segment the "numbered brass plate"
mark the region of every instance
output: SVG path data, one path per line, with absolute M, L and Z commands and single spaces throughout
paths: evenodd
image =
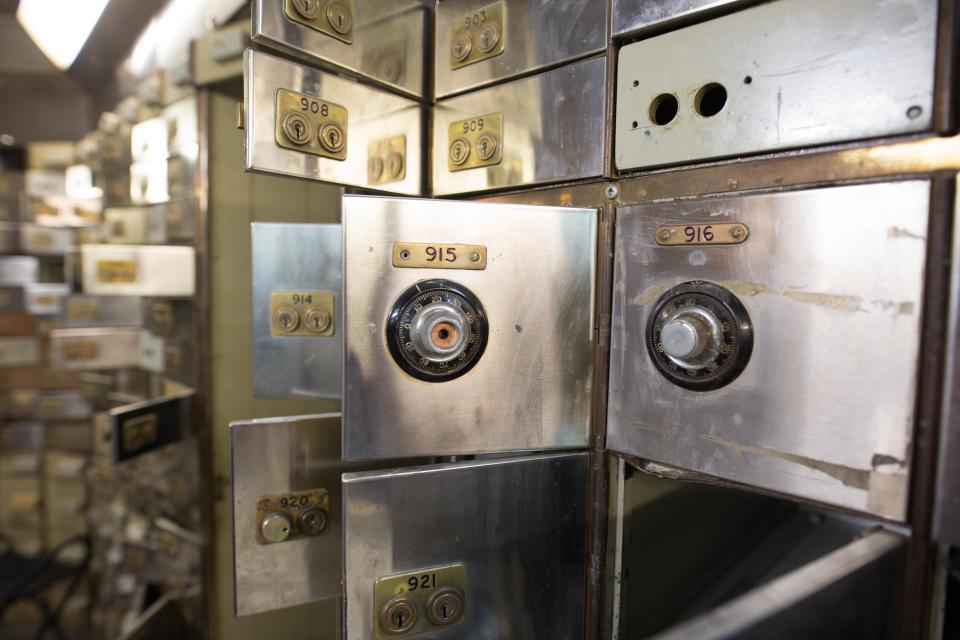
M 399 268 L 424 268 L 447 269 L 485 270 L 487 261 L 487 248 L 483 245 L 476 245 L 441 243 L 415 243 L 395 242 L 392 248 L 392 266 Z
M 139 450 L 156 442 L 158 437 L 158 416 L 154 414 L 146 414 L 127 419 L 122 422 L 120 429 L 122 451 L 131 452 Z
M 99 353 L 99 343 L 94 340 L 72 340 L 63 342 L 63 353 L 64 359 L 71 361 L 86 360 L 91 360 L 96 358 Z
M 151 320 L 154 328 L 160 333 L 164 335 L 169 335 L 174 330 L 174 312 L 172 304 L 166 301 L 152 301 L 150 305 Z
M 353 22 L 353 0 L 284 0 L 285 15 L 292 21 L 325 34 L 348 44 L 352 44 Z
M 368 184 L 373 186 L 398 182 L 405 179 L 406 171 L 406 135 L 400 135 L 385 139 L 375 140 L 368 145 L 367 154 L 367 168 Z
M 99 260 L 97 263 L 96 276 L 99 283 L 132 283 L 136 282 L 137 276 L 137 262 L 133 260 Z
M 328 490 L 324 489 L 309 490 L 262 496 L 257 499 L 255 524 L 257 543 L 262 544 L 276 543 L 264 537 L 260 526 L 269 515 L 276 514 L 286 517 L 289 523 L 289 531 L 284 541 L 319 535 L 326 531 L 330 507 L 330 498 Z M 321 511 L 321 517 L 317 519 L 317 510 Z M 311 524 L 315 529 L 311 532 Z
M 743 243 L 749 236 L 749 230 L 746 225 L 739 223 L 718 223 L 716 224 L 699 224 L 666 226 L 658 227 L 655 232 L 655 239 L 658 244 L 664 246 L 691 245 L 730 245 Z
M 95 299 L 72 298 L 67 300 L 66 309 L 66 316 L 69 322 L 89 322 L 99 319 L 100 315 L 100 301 Z
M 457 563 L 447 565 L 417 570 L 380 578 L 374 584 L 374 625 L 377 640 L 388 640 L 453 627 L 465 621 L 467 610 L 467 573 L 465 563 Z M 428 614 L 428 608 L 438 591 L 452 589 L 459 593 L 462 599 L 462 606 L 457 614 L 444 623 L 438 624 Z M 398 622 L 405 626 L 409 623 L 394 619 L 391 623 L 388 607 L 399 600 L 412 607 L 415 612 L 412 625 L 402 631 L 395 630 Z
M 448 170 L 452 172 L 500 164 L 502 159 L 503 143 L 503 132 L 502 113 L 492 113 L 450 123 L 448 130 Z
M 276 110 L 275 139 L 278 145 L 284 148 L 342 161 L 347 158 L 347 137 L 348 113 L 345 107 L 303 94 L 284 89 L 278 89 L 276 95 Z
M 454 20 L 451 27 L 450 49 L 449 53 L 451 69 L 455 69 L 476 63 L 502 54 L 505 49 L 506 31 L 506 3 L 501 0 L 460 15 Z
M 336 329 L 336 322 L 334 293 L 330 291 L 274 291 L 270 297 L 270 318 L 271 336 L 301 336 L 324 337 L 334 336 Z
M 40 418 L 51 418 L 56 416 L 63 411 L 63 401 L 57 398 L 42 398 L 37 401 L 36 407 L 37 413 Z

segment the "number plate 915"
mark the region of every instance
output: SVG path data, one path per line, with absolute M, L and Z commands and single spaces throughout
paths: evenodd
M 392 257 L 392 266 L 399 268 L 421 268 L 483 270 L 486 266 L 487 250 L 485 246 L 447 243 L 408 243 L 398 242 L 393 244 Z

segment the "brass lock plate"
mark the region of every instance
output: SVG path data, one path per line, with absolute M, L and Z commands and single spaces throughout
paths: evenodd
M 96 275 L 98 283 L 132 283 L 136 282 L 137 276 L 137 262 L 133 260 L 99 260 L 96 264 Z
M 703 245 L 733 245 L 742 243 L 749 237 L 749 230 L 746 225 L 739 223 L 718 223 L 716 224 L 697 224 L 662 226 L 657 228 L 655 232 L 655 239 L 658 245 L 664 246 Z
M 174 330 L 174 313 L 173 306 L 170 302 L 164 301 L 152 301 L 150 304 L 150 314 L 153 327 L 162 335 L 169 335 Z
M 69 322 L 88 322 L 98 320 L 100 316 L 100 301 L 96 299 L 76 298 L 67 299 L 66 308 L 66 317 Z
M 158 416 L 152 413 L 134 417 L 123 421 L 120 427 L 121 439 L 120 446 L 124 452 L 131 452 L 139 450 L 156 442 L 158 438 Z
M 285 14 L 289 20 L 320 32 L 348 44 L 352 44 L 352 38 L 354 22 L 353 0 L 284 0 Z
M 329 337 L 335 335 L 336 325 L 334 292 L 330 291 L 275 291 L 270 294 L 270 320 L 271 336 L 294 336 Z
M 375 140 L 368 144 L 367 155 L 367 173 L 368 185 L 373 186 L 398 182 L 405 180 L 406 172 L 406 135 L 400 135 L 385 139 Z
M 256 539 L 259 544 L 269 544 L 319 535 L 326 531 L 330 506 L 330 494 L 325 488 L 258 497 L 256 508 Z
M 310 96 L 285 89 L 278 89 L 276 95 L 276 109 L 275 140 L 280 147 L 341 161 L 347 158 L 347 135 L 348 113 L 345 107 Z
M 477 245 L 442 243 L 417 243 L 395 242 L 392 249 L 392 266 L 399 268 L 420 268 L 484 270 L 487 262 L 487 248 L 483 245 Z
M 377 640 L 386 640 L 449 628 L 462 623 L 466 616 L 467 573 L 465 563 L 456 563 L 379 578 L 374 584 L 374 625 Z
M 506 3 L 501 0 L 460 15 L 452 21 L 449 53 L 451 69 L 456 69 L 500 55 L 505 50 L 506 28 Z
M 502 159 L 503 141 L 503 119 L 501 113 L 492 113 L 472 118 L 452 122 L 448 129 L 448 170 L 452 172 L 500 164 Z
M 97 358 L 99 354 L 99 343 L 94 340 L 72 340 L 64 342 L 62 347 L 64 359 L 70 361 L 91 360 Z

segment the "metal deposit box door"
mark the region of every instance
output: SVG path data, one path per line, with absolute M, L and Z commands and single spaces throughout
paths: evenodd
M 587 495 L 589 460 L 587 452 L 533 457 L 464 462 L 391 471 L 345 474 L 343 479 L 345 563 L 345 632 L 348 639 L 418 638 L 471 640 L 511 638 L 554 640 L 580 638 L 583 634 L 585 604 Z
M 344 457 L 348 460 L 586 447 L 592 396 L 593 317 L 597 216 L 596 210 L 349 196 L 343 199 L 345 332 Z
M 612 450 L 791 495 L 900 520 L 906 518 L 930 189 L 926 180 L 629 206 L 618 209 L 611 341 L 608 446 Z
M 235 613 L 241 616 L 279 609 L 329 598 L 341 596 L 343 534 L 341 499 L 341 473 L 369 468 L 371 464 L 340 463 L 340 414 L 332 413 L 234 422 L 230 425 L 234 535 Z
M 255 397 L 339 398 L 341 394 L 342 370 L 342 241 L 341 224 L 252 223 L 252 268 L 254 392 Z

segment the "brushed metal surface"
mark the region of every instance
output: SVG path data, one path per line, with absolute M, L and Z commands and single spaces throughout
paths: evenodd
M 693 19 L 705 19 L 722 11 L 732 11 L 757 2 L 760 0 L 612 0 L 611 8 L 614 37 L 633 35 L 655 28 L 660 29 Z
M 244 63 L 245 165 L 246 170 L 299 177 L 352 186 L 368 187 L 367 150 L 371 142 L 395 136 L 407 136 L 406 169 L 404 179 L 374 188 L 413 196 L 420 193 L 423 170 L 420 143 L 422 136 L 422 107 L 412 100 L 256 51 L 246 50 Z M 347 155 L 343 162 L 283 148 L 276 143 L 275 94 L 278 89 L 286 89 L 305 94 L 343 106 L 348 110 Z
M 795 637 L 840 638 L 861 637 L 882 637 L 890 607 L 889 600 L 897 572 L 896 553 L 904 544 L 903 538 L 891 532 L 877 530 L 790 573 L 778 578 L 708 612 L 651 637 L 662 640 Z
M 757 152 L 927 131 L 932 127 L 937 16 L 937 3 L 927 0 L 850 0 L 840 3 L 829 0 L 778 0 L 622 47 L 619 54 L 615 125 L 615 164 L 620 170 L 678 163 Z M 718 114 L 706 118 L 695 111 L 696 94 L 708 83 L 721 83 L 728 94 L 725 106 Z M 655 96 L 674 93 L 680 104 L 676 117 L 663 127 L 654 123 L 650 113 Z
M 342 232 L 340 224 L 309 224 L 253 223 L 251 227 L 252 243 L 253 359 L 253 384 L 255 397 L 300 397 L 337 398 L 341 397 L 343 362 Z M 271 291 L 333 291 L 336 314 L 334 320 L 334 336 L 271 336 L 270 299 Z
M 39 276 L 39 259 L 33 256 L 0 256 L 0 284 L 7 285 L 12 285 L 23 284 L 37 281 Z
M 438 102 L 433 112 L 433 195 L 439 195 L 470 192 L 599 176 L 602 172 L 602 154 L 605 113 L 604 87 L 606 58 L 593 58 L 532 76 Z M 502 159 L 497 165 L 451 172 L 448 164 L 449 146 L 449 125 L 453 122 L 484 115 L 499 112 L 503 118 Z
M 136 297 L 96 296 L 75 294 L 68 296 L 64 299 L 57 321 L 58 327 L 66 328 L 135 327 L 141 326 L 142 322 L 141 310 L 142 300 Z
M 934 511 L 933 535 L 936 540 L 953 547 L 960 547 L 960 469 L 957 464 L 960 454 L 960 357 L 960 269 L 960 225 L 956 224 L 957 217 L 956 212 L 960 210 L 960 200 L 957 200 L 954 218 L 949 291 L 947 332 L 945 344 L 946 362 L 945 366 L 937 475 L 937 486 Z
M 345 567 L 345 638 L 374 638 L 373 585 L 378 578 L 397 573 L 463 562 L 467 573 L 465 622 L 448 630 L 421 634 L 422 638 L 492 639 L 513 638 L 553 640 L 582 637 L 586 572 L 586 513 L 589 456 L 586 452 L 547 456 L 454 463 L 402 470 L 345 474 L 343 480 Z
M 348 196 L 343 198 L 345 331 L 344 452 L 345 459 L 386 458 L 583 447 L 587 444 L 592 388 L 594 276 L 597 210 Z M 443 382 L 424 383 L 401 371 L 389 354 L 384 333 L 389 312 L 400 293 L 420 280 L 442 277 L 463 285 L 477 296 L 489 320 L 489 340 L 477 364 L 464 376 Z M 486 244 L 489 262 L 485 270 L 394 269 L 391 264 L 393 242 Z
M 452 24 L 466 13 L 490 4 L 493 0 L 446 0 L 438 4 L 436 20 L 435 83 L 435 96 L 439 98 L 479 87 L 604 51 L 606 44 L 607 2 L 594 0 L 506 0 L 505 48 L 503 52 L 495 57 L 452 70 L 450 59 Z
M 930 183 L 918 181 L 829 188 L 764 195 L 619 207 L 617 219 L 609 397 L 608 446 L 613 450 L 783 493 L 897 519 L 906 518 Z M 755 328 L 753 354 L 743 373 L 728 386 L 709 392 L 691 392 L 674 385 L 656 370 L 645 348 L 644 329 L 650 307 L 672 285 L 699 279 L 715 282 L 734 292 L 746 308 Z M 660 247 L 652 236 L 656 228 L 665 224 L 721 222 L 740 222 L 750 227 L 750 238 L 742 245 L 726 247 Z
M 243 616 L 341 596 L 344 527 L 342 523 L 341 472 L 370 468 L 370 464 L 344 463 L 340 461 L 340 414 L 331 413 L 233 422 L 230 427 L 234 547 L 235 614 Z M 330 510 L 325 531 L 319 536 L 263 546 L 256 541 L 257 499 L 261 496 L 323 488 L 330 492 Z
M 343 70 L 418 99 L 428 99 L 426 67 L 431 43 L 428 37 L 434 3 L 420 0 L 354 0 L 354 24 L 352 45 L 295 22 L 286 17 L 283 0 L 255 0 L 252 7 L 253 18 L 252 35 L 254 41 L 285 51 L 336 70 Z

